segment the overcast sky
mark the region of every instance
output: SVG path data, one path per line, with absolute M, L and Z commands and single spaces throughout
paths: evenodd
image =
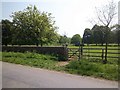
M 107 3 L 112 0 L 37 0 L 34 2 L 35 0 L 1 0 L 0 6 L 0 8 L 2 4 L 2 19 L 7 19 L 11 20 L 10 15 L 13 13 L 11 12 L 19 11 L 25 9 L 29 4 L 38 6 L 36 7 L 41 11 L 45 11 L 53 14 L 51 15 L 56 18 L 53 19 L 56 21 L 56 26 L 59 26 L 58 33 L 62 35 L 66 34 L 68 37 L 72 37 L 75 34 L 80 34 L 82 38 L 85 28 L 89 28 L 91 29 L 95 23 L 91 23 L 89 22 L 93 19 L 96 20 L 96 14 L 95 7 L 102 7 L 102 6 L 107 4 Z M 119 0 L 113 0 L 116 4 L 117 5 Z M 113 21 L 113 23 L 117 23 L 117 19 Z

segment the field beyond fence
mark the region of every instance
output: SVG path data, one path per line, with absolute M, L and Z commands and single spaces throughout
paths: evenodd
M 105 58 L 105 46 L 99 46 L 101 47 L 97 46 L 86 46 L 82 47 L 68 47 L 68 54 L 69 58 L 74 57 L 72 56 L 77 56 L 79 59 L 79 57 L 82 58 L 91 59 L 95 59 L 104 60 Z M 117 63 L 120 55 L 120 51 L 119 53 L 120 48 L 116 47 L 118 46 L 115 47 L 109 46 L 107 50 L 107 59 L 109 60 L 113 60 L 114 62 L 114 59 Z

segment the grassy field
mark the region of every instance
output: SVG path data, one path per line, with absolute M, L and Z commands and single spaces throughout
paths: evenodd
M 34 52 L 33 53 L 29 52 L 24 53 L 16 52 L 17 53 L 13 52 L 2 52 L 2 61 L 12 63 L 18 64 L 31 66 L 35 67 L 48 69 L 52 70 L 61 71 L 73 74 L 83 75 L 90 76 L 94 77 L 107 79 L 110 80 L 116 80 L 117 82 L 118 78 L 118 65 L 116 63 L 112 64 L 108 63 L 109 64 L 103 64 L 100 62 L 94 62 L 87 59 L 83 59 L 80 61 L 75 60 L 73 61 L 69 61 L 67 65 L 61 66 L 59 65 L 60 61 L 58 61 L 58 58 L 54 56 L 48 55 L 39 54 Z

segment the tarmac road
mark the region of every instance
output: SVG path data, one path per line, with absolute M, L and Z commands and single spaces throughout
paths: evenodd
M 104 80 L 89 77 L 74 75 L 68 74 L 55 71 L 52 71 L 38 68 L 34 68 L 34 67 L 18 65 L 9 63 L 2 62 L 2 88 L 118 88 L 118 83 L 114 81 Z

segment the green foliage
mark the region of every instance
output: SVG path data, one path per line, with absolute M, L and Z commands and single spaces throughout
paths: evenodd
M 33 44 L 38 46 L 40 43 L 41 47 L 44 43 L 45 44 L 51 43 L 57 41 L 58 38 L 56 30 L 57 28 L 54 24 L 56 23 L 53 20 L 53 16 L 52 18 L 51 13 L 44 12 L 40 12 L 35 5 L 34 7 L 30 5 L 31 6 L 29 6 L 25 9 L 22 11 L 14 12 L 12 16 L 13 20 L 13 26 L 14 26 L 13 30 L 13 34 L 12 43 L 14 44 L 23 45 L 27 45 L 25 44 L 29 45 Z
M 120 29 L 119 31 L 119 25 L 114 25 L 114 26 L 110 28 L 105 26 L 94 25 L 92 29 L 91 30 L 87 28 L 84 30 L 83 39 L 83 43 L 90 44 L 95 43 L 93 44 L 97 44 L 95 45 L 99 44 L 103 45 L 105 43 L 109 43 L 113 44 L 114 43 L 118 43 L 119 45 L 119 41 L 120 39 L 118 39 L 119 37 L 119 33 Z
M 12 52 L 3 52 L 2 55 L 2 61 L 13 63 L 25 65 L 33 66 L 37 67 L 50 69 L 55 68 L 55 66 L 57 62 L 57 58 L 54 56 L 49 55 L 45 55 L 34 53 L 29 52 L 23 53 L 16 52 L 18 53 Z
M 114 42 L 116 42 L 119 46 L 120 44 L 120 38 L 119 40 L 120 36 L 120 25 L 116 24 L 118 25 L 114 25 L 115 29 L 112 31 L 114 34 L 114 40 L 113 38 Z
M 87 27 L 84 31 L 83 38 L 82 42 L 85 43 L 89 44 L 93 43 L 93 35 L 92 31 L 88 28 Z
M 10 21 L 6 19 L 7 20 L 3 20 L 1 21 L 2 25 L 2 44 L 8 46 L 6 45 L 11 44 L 12 36 L 12 31 L 11 30 L 12 26 L 12 22 L 10 22 Z
M 81 60 L 80 62 L 78 61 L 71 61 L 66 67 L 66 71 L 70 72 L 70 73 L 83 75 L 92 76 L 96 77 L 103 78 L 111 80 L 118 80 L 118 65 L 108 64 L 97 63 L 93 62 L 89 62 L 86 60 Z
M 92 27 L 93 37 L 94 43 L 99 44 L 101 43 L 102 46 L 104 42 L 105 44 L 105 36 L 104 32 L 105 32 L 102 28 L 101 26 L 95 25 L 94 25 L 93 29 Z
M 70 38 L 68 38 L 65 34 L 64 36 L 60 36 L 59 43 L 62 44 L 69 44 L 70 42 Z
M 78 34 L 77 34 L 73 35 L 73 37 L 71 39 L 71 43 L 75 45 L 76 45 L 81 42 L 81 36 Z

